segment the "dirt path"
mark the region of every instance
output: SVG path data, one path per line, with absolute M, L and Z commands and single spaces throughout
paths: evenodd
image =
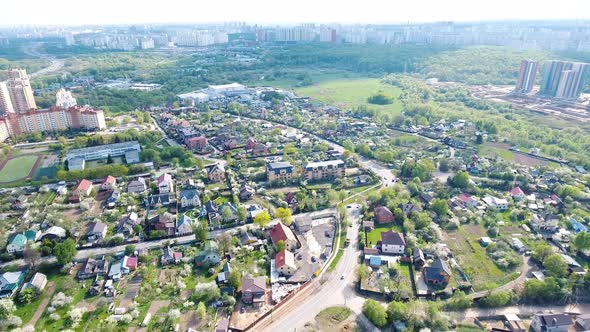
M 46 308 L 52 296 L 55 291 L 56 288 L 55 283 L 49 281 L 46 292 L 46 296 L 43 300 L 39 305 L 35 313 L 31 319 L 26 325 L 30 325 L 34 327 L 39 319 L 45 311 Z

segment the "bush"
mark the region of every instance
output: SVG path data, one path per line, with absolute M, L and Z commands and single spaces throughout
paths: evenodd
M 516 294 L 511 291 L 499 291 L 495 292 L 492 292 L 483 298 L 479 302 L 480 306 L 487 308 L 494 308 L 506 306 L 512 304 L 516 299 Z
M 459 311 L 464 310 L 468 308 L 473 304 L 473 300 L 467 296 L 464 292 L 460 291 L 454 294 L 445 304 L 445 309 L 451 311 Z
M 371 104 L 382 105 L 392 104 L 394 102 L 394 98 L 385 94 L 380 92 L 381 93 L 371 96 L 367 99 L 367 102 Z

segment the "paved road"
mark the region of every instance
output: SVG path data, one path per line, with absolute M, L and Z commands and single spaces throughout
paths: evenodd
M 34 45 L 23 50 L 27 55 L 39 58 L 50 61 L 52 63 L 48 66 L 33 73 L 29 73 L 28 77 L 33 78 L 49 74 L 54 73 L 58 71 L 63 67 L 65 63 L 63 59 L 58 59 L 45 53 L 41 53 L 39 49 L 43 45 L 40 43 Z
M 453 315 L 460 319 L 464 319 L 482 317 L 498 316 L 508 314 L 516 314 L 520 316 L 530 316 L 538 312 L 548 312 L 563 313 L 561 312 L 580 314 L 586 314 L 590 313 L 590 304 L 586 303 L 576 305 L 572 304 L 566 305 L 519 305 L 494 309 L 490 309 L 470 308 L 463 312 L 454 312 Z
M 359 317 L 359 322 L 370 330 L 375 329 L 361 312 L 364 299 L 358 296 L 354 288 L 355 273 L 354 272 L 360 252 L 358 248 L 358 228 L 361 217 L 360 205 L 354 203 L 349 210 L 350 219 L 354 225 L 348 229 L 348 236 L 351 240 L 350 246 L 344 249 L 344 253 L 335 270 L 324 274 L 319 281 L 320 285 L 312 286 L 312 292 L 309 296 L 293 298 L 292 302 L 280 308 L 272 315 L 282 319 L 269 322 L 268 319 L 262 322 L 251 330 L 276 331 L 290 331 L 301 330 L 307 322 L 313 321 L 316 315 L 322 310 L 328 307 L 340 305 L 345 305 L 353 310 Z

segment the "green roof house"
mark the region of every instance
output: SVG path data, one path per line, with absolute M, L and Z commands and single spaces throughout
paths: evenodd
M 10 240 L 7 246 L 7 252 L 11 254 L 22 252 L 24 252 L 24 251 L 26 247 L 27 238 L 25 235 L 21 234 L 17 234 Z

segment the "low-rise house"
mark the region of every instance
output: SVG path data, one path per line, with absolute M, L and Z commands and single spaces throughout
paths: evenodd
M 255 194 L 255 190 L 251 187 L 247 185 L 243 184 L 240 188 L 239 196 L 240 200 L 245 201 L 249 200 Z
M 198 137 L 191 137 L 185 140 L 185 143 L 190 150 L 198 152 L 206 152 L 208 147 L 208 142 L 206 137 L 204 136 L 200 136 Z
M 223 266 L 222 271 L 219 272 L 217 278 L 218 283 L 221 284 L 226 284 L 229 282 L 231 271 L 232 273 L 232 269 L 228 261 Z
M 249 245 L 257 242 L 259 240 L 249 232 L 247 230 L 240 235 L 239 239 L 242 246 Z
M 284 241 L 284 248 L 288 249 L 288 250 L 292 251 L 299 248 L 299 243 L 295 235 L 290 228 L 286 226 L 281 222 L 279 222 L 271 229 L 270 234 L 271 240 L 275 247 L 279 246 L 278 245 L 279 241 Z
M 80 181 L 79 181 L 73 191 L 73 196 L 79 198 L 89 196 L 92 190 L 93 185 L 91 181 L 84 179 Z
M 294 254 L 286 249 L 283 249 L 276 254 L 275 259 L 275 266 L 277 271 L 281 274 L 285 276 L 292 276 L 296 272 L 297 268 L 295 261 Z
M 220 163 L 219 163 L 214 164 L 214 165 L 207 167 L 207 177 L 210 182 L 220 182 L 225 180 L 226 176 L 226 174 L 224 166 Z
M 179 196 L 180 199 L 180 203 L 182 208 L 192 208 L 201 206 L 201 202 L 199 197 L 199 193 L 197 189 L 182 189 Z
M 117 190 L 113 190 L 111 193 L 111 194 L 107 199 L 106 203 L 107 207 L 112 209 L 113 208 L 115 207 L 120 197 L 120 192 Z
M 271 162 L 267 164 L 267 177 L 270 182 L 273 182 L 281 180 L 286 181 L 291 181 L 294 177 L 294 168 L 292 164 L 288 162 Z
M 176 218 L 173 214 L 165 213 L 161 215 L 156 215 L 148 219 L 148 224 L 150 228 L 155 230 L 162 231 L 168 236 L 174 236 L 176 232 Z
M 381 252 L 385 254 L 396 254 L 400 255 L 404 254 L 406 245 L 405 240 L 402 234 L 397 232 L 391 231 L 383 232 L 381 234 Z
M 168 206 L 174 202 L 175 202 L 175 197 L 171 194 L 167 193 L 169 194 L 161 194 L 151 195 L 147 197 L 146 202 L 147 206 L 151 208 L 157 207 L 160 206 Z
M 214 331 L 215 332 L 227 332 L 229 327 L 229 319 L 225 318 L 223 318 L 219 320 L 219 321 L 216 325 Z
M 176 235 L 182 235 L 191 234 L 192 232 L 193 220 L 185 214 L 183 214 L 179 219 L 177 223 L 176 230 Z
M 407 203 L 398 205 L 398 208 L 400 208 L 405 216 L 408 217 L 414 212 L 420 212 L 421 210 L 418 206 L 410 202 Z
M 261 207 L 256 204 L 251 204 L 246 208 L 247 214 L 247 220 L 249 221 L 253 221 L 256 215 L 257 215 L 260 213 L 264 212 L 264 211 Z
M 107 231 L 107 225 L 101 222 L 96 222 L 92 224 L 91 225 L 87 233 L 87 237 L 89 241 L 98 241 L 102 240 L 106 237 Z
M 503 211 L 507 209 L 508 207 L 508 201 L 505 199 L 498 198 L 493 196 L 487 196 L 483 198 L 484 203 L 491 209 L 494 210 Z
M 509 193 L 512 198 L 516 201 L 520 201 L 524 199 L 526 196 L 522 189 L 518 187 L 514 187 L 516 188 L 511 189 Z
M 205 205 L 205 211 L 208 218 L 210 222 L 212 222 L 217 221 L 218 217 L 218 213 L 219 209 L 217 205 L 214 200 L 209 200 Z
M 51 240 L 57 241 L 66 238 L 66 230 L 61 227 L 57 226 L 52 226 L 49 228 L 40 236 L 39 241 L 42 241 L 46 239 Z
M 463 208 L 471 209 L 477 207 L 478 203 L 476 199 L 469 195 L 464 193 L 457 196 L 456 195 L 456 199 Z
M 434 197 L 432 194 L 428 193 L 423 193 L 419 195 L 419 198 L 423 205 L 424 206 L 429 206 L 432 201 L 433 201 Z
M 127 187 L 127 190 L 129 193 L 138 194 L 144 193 L 147 189 L 147 186 L 145 178 L 140 177 L 136 179 L 131 181 L 130 181 Z
M 569 221 L 573 231 L 576 234 L 583 232 L 589 232 L 587 227 L 573 218 L 570 218 Z
M 583 314 L 577 317 L 575 321 L 575 328 L 579 331 L 590 331 L 590 313 L 586 314 Z
M 43 291 L 46 286 L 47 282 L 47 278 L 45 274 L 38 272 L 34 274 L 34 275 L 30 280 L 29 282 L 25 284 L 24 288 L 33 288 L 40 292 Z
M 251 150 L 251 153 L 255 156 L 259 156 L 268 155 L 270 152 L 268 147 L 264 144 L 260 143 L 256 143 Z
M 286 203 L 288 204 L 291 209 L 295 208 L 298 202 L 296 196 L 294 192 L 288 192 L 285 198 Z
M 181 262 L 182 256 L 182 252 L 175 251 L 169 247 L 165 247 L 163 250 L 163 253 L 160 259 L 161 265 L 179 264 Z
M 451 275 L 451 271 L 448 265 L 445 261 L 440 258 L 436 258 L 433 263 L 429 266 L 423 268 L 423 275 L 425 282 L 429 285 L 446 287 L 449 281 Z
M 127 238 L 135 234 L 135 226 L 139 225 L 140 223 L 138 215 L 134 212 L 130 212 L 130 213 L 122 218 L 117 226 L 116 225 L 115 232 L 117 234 L 122 234 L 123 238 Z
M 416 270 L 421 270 L 424 266 L 426 262 L 422 249 L 416 248 L 413 250 L 413 262 Z
M 23 232 L 23 234 L 27 239 L 27 241 L 34 242 L 35 242 L 38 240 L 42 233 L 38 230 L 30 229 Z
M 202 251 L 195 257 L 195 264 L 198 266 L 215 266 L 219 264 L 221 260 L 221 258 L 218 243 L 212 240 L 205 241 Z
M 114 176 L 110 176 L 110 174 L 101 184 L 100 188 L 102 189 L 100 190 L 113 190 L 116 188 L 116 184 L 117 180 Z
M 167 173 L 163 173 L 158 177 L 157 182 L 158 189 L 160 194 L 166 194 L 174 192 L 174 183 L 171 175 Z
M 259 306 L 263 305 L 266 301 L 265 294 L 266 296 L 266 277 L 262 276 L 256 277 L 246 277 L 242 278 L 241 288 L 242 296 L 242 301 L 247 304 L 252 304 L 255 306 Z
M 134 256 L 124 256 L 123 260 L 122 261 L 122 271 L 126 274 L 136 270 L 138 265 L 138 257 Z
M 122 264 L 122 260 L 114 262 L 113 262 L 110 267 L 108 275 L 108 278 L 117 281 L 121 279 L 123 275 L 122 268 L 121 270 Z
M 78 273 L 78 279 L 83 280 L 91 278 L 95 278 L 97 276 L 102 275 L 106 275 L 109 270 L 109 262 L 104 259 L 104 257 L 97 258 L 99 259 L 90 258 L 87 260 L 83 268 L 80 269 Z
M 26 248 L 27 238 L 24 234 L 19 233 L 14 235 L 10 238 L 7 246 L 6 249 L 9 254 L 21 253 L 25 251 Z
M 19 271 L 13 272 L 6 272 L 0 275 L 0 298 L 12 297 L 22 284 L 26 275 L 26 273 Z
M 570 315 L 564 314 L 544 314 L 540 313 L 534 315 L 532 319 L 531 325 L 532 329 L 536 332 L 567 332 L 572 326 L 572 319 Z
M 345 162 L 341 160 L 327 160 L 329 161 L 316 162 L 308 163 L 304 168 L 304 179 L 310 181 L 344 177 L 346 173 L 346 169 Z
M 393 223 L 395 219 L 394 215 L 387 207 L 383 206 L 379 206 L 374 209 L 374 218 L 376 223 L 380 224 Z
M 547 233 L 551 234 L 557 232 L 559 228 L 559 217 L 551 213 L 547 213 L 541 216 L 537 214 L 533 214 L 530 224 L 535 231 L 541 233 Z
M 561 253 L 561 256 L 568 266 L 568 272 L 575 274 L 584 275 L 586 272 L 583 266 L 579 263 L 572 257 L 566 254 Z

